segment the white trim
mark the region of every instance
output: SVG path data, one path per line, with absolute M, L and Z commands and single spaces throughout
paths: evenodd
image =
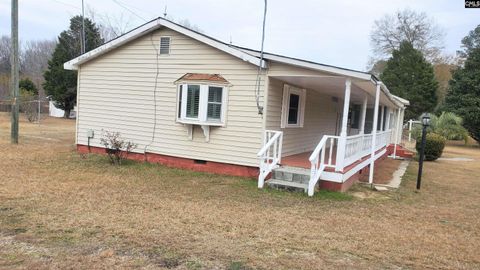
M 306 90 L 299 88 L 286 84 L 284 84 L 283 96 L 282 103 L 281 124 L 281 128 L 303 128 L 304 122 L 305 109 L 306 99 Z M 288 124 L 289 112 L 289 106 L 291 93 L 299 96 L 299 105 L 297 115 L 297 124 Z
M 371 184 L 373 183 L 374 169 L 375 161 L 374 156 L 375 158 L 376 145 L 377 133 L 378 123 L 379 103 L 380 95 L 381 83 L 378 83 L 376 89 L 374 108 L 373 117 L 372 134 L 371 157 L 370 161 L 369 178 L 369 183 Z
M 296 59 L 284 56 L 267 53 L 264 53 L 264 59 L 280 62 L 287 64 L 316 70 L 340 75 L 364 80 L 371 80 L 372 76 L 371 74 L 359 71 L 350 70 L 332 66 L 306 61 L 307 60 Z M 259 53 L 253 50 L 248 49 L 244 48 L 243 50 L 254 54 L 259 57 Z
M 239 58 L 256 66 L 260 66 L 266 68 L 266 62 L 263 60 L 260 64 L 260 59 L 257 57 L 247 53 L 241 50 L 196 32 L 162 18 L 157 18 L 125 34 L 102 45 L 71 60 L 65 63 L 64 64 L 64 68 L 68 70 L 77 70 L 78 66 L 98 56 L 106 53 L 114 49 L 123 45 L 128 42 L 162 27 L 163 26 L 197 40 L 208 45 Z
M 80 103 L 79 101 L 81 81 L 80 78 L 81 74 L 81 70 L 79 67 L 77 74 L 77 84 L 76 103 L 77 108 L 76 115 L 76 120 L 75 118 L 76 124 L 75 122 L 76 130 L 75 139 L 75 143 L 77 146 L 79 139 L 78 141 L 79 131 L 79 125 L 80 107 Z M 50 102 L 52 102 L 51 100 Z
M 207 84 L 187 83 L 177 84 L 177 90 L 176 109 L 175 118 L 177 123 L 192 125 L 217 126 L 226 126 L 226 118 L 228 106 L 228 87 L 224 85 L 214 84 L 209 85 Z M 219 121 L 211 120 L 207 120 L 208 108 L 208 100 L 209 86 L 222 88 L 222 94 L 221 115 Z M 188 96 L 188 85 L 196 85 L 200 86 L 199 103 L 198 118 L 191 118 L 187 117 L 186 112 Z M 182 98 L 180 112 L 180 119 L 178 116 L 178 107 L 180 95 L 180 86 L 182 86 Z
M 347 78 L 345 82 L 345 88 L 343 106 L 341 129 L 340 136 L 338 142 L 337 151 L 337 155 L 335 167 L 335 171 L 341 171 L 345 168 L 344 160 L 346 148 L 347 136 L 348 112 L 349 112 L 351 93 L 351 79 Z

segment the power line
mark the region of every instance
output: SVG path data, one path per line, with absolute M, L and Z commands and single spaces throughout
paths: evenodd
M 52 0 L 52 1 L 62 4 L 66 6 L 69 6 L 77 9 L 80 10 L 81 8 L 77 6 L 70 3 L 65 2 L 57 0 Z
M 116 0 L 111 0 L 118 5 L 131 13 L 137 17 L 141 19 L 146 22 L 149 20 L 147 20 L 130 9 L 120 2 Z
M 262 37 L 261 42 L 260 61 L 257 76 L 255 93 L 257 109 L 259 114 L 263 114 L 263 107 L 261 106 L 259 101 L 260 97 L 261 77 L 262 67 L 264 55 L 264 47 L 265 33 L 265 29 L 267 10 L 267 0 L 264 0 L 264 9 L 263 18 Z
M 155 17 L 158 17 L 156 13 L 150 11 L 146 11 L 139 8 L 135 6 L 124 2 L 125 1 L 118 0 L 116 0 L 120 2 L 125 6 L 129 7 L 138 11 L 142 13 L 147 13 Z

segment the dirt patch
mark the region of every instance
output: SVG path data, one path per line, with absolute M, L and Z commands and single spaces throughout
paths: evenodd
M 397 160 L 390 158 L 386 158 L 379 163 L 379 165 L 375 166 L 374 171 L 373 183 L 376 184 L 388 184 L 389 182 L 392 178 L 394 173 L 399 167 L 402 161 L 403 160 Z M 369 178 L 369 174 L 367 173 L 368 174 L 363 174 L 361 175 L 359 180 L 362 182 L 368 182 Z

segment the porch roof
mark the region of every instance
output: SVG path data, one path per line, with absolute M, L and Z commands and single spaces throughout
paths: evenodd
M 389 105 L 402 108 L 409 105 L 409 101 L 391 94 L 387 86 L 380 81 L 375 75 L 367 72 L 349 69 L 315 62 L 271 53 L 264 52 L 264 59 L 271 61 L 303 68 L 311 70 L 319 71 L 319 76 L 304 75 L 291 75 L 287 74 L 280 76 L 270 76 L 279 79 L 307 89 L 318 89 L 323 85 L 322 92 L 328 91 L 330 95 L 338 97 L 343 97 L 344 84 L 346 77 L 352 79 L 352 102 L 363 102 L 363 95 L 361 95 L 361 100 L 358 100 L 359 96 L 358 93 L 365 92 L 372 98 L 374 98 L 376 89 L 376 84 L 380 82 L 383 95 L 380 98 L 380 104 Z M 237 46 L 232 46 L 257 57 L 260 57 L 260 51 Z M 330 74 L 330 76 L 325 76 L 325 73 Z M 326 86 L 331 88 L 324 88 Z
M 314 91 L 320 92 L 333 97 L 344 98 L 345 84 L 346 76 L 336 76 L 334 75 L 330 76 L 320 75 L 316 76 L 308 75 L 272 75 L 271 78 L 277 79 L 292 85 Z M 368 103 L 373 104 L 375 99 L 376 85 L 375 83 L 369 80 L 364 80 L 353 77 L 352 81 L 350 102 L 361 104 L 366 96 L 368 97 Z M 389 92 L 387 88 L 382 83 L 382 89 L 379 102 L 383 105 L 391 107 L 404 107 L 409 104 L 403 103 Z

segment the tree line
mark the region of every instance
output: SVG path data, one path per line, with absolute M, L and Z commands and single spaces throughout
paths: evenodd
M 371 72 L 377 75 L 388 87 L 393 94 L 409 99 L 410 103 L 405 112 L 406 119 L 416 119 L 426 112 L 435 113 L 439 115 L 446 112 L 453 113 L 463 118 L 462 122 L 472 138 L 480 143 L 480 24 L 461 40 L 461 48 L 454 57 L 442 55 L 444 31 L 425 13 L 420 13 L 407 9 L 391 15 L 386 15 L 374 23 L 370 37 L 374 54 L 370 62 Z
M 381 79 L 389 88 L 392 93 L 410 100 L 411 105 L 406 109 L 406 119 L 418 118 L 424 112 L 441 112 L 445 111 L 457 113 L 464 119 L 464 124 L 474 139 L 480 141 L 480 51 L 480 24 L 461 40 L 462 46 L 455 56 L 447 56 L 442 53 L 444 32 L 426 13 L 406 9 L 382 17 L 375 21 L 370 36 L 373 54 L 370 63 L 370 71 Z M 21 56 L 21 74 L 32 79 L 40 94 L 50 95 L 55 102 L 56 106 L 64 110 L 67 118 L 76 103 L 77 81 L 76 71 L 64 70 L 63 63 L 81 55 L 82 16 L 74 16 L 70 21 L 69 29 L 61 32 L 57 40 L 31 41 L 24 44 Z M 114 23 L 108 16 L 102 23 L 95 23 L 95 13 L 91 11 L 91 18 L 85 18 L 86 52 L 127 31 L 128 25 L 123 19 Z M 10 49 L 9 37 L 0 38 L 0 98 L 5 97 L 9 89 Z M 187 22 L 180 23 L 190 28 L 199 28 Z

